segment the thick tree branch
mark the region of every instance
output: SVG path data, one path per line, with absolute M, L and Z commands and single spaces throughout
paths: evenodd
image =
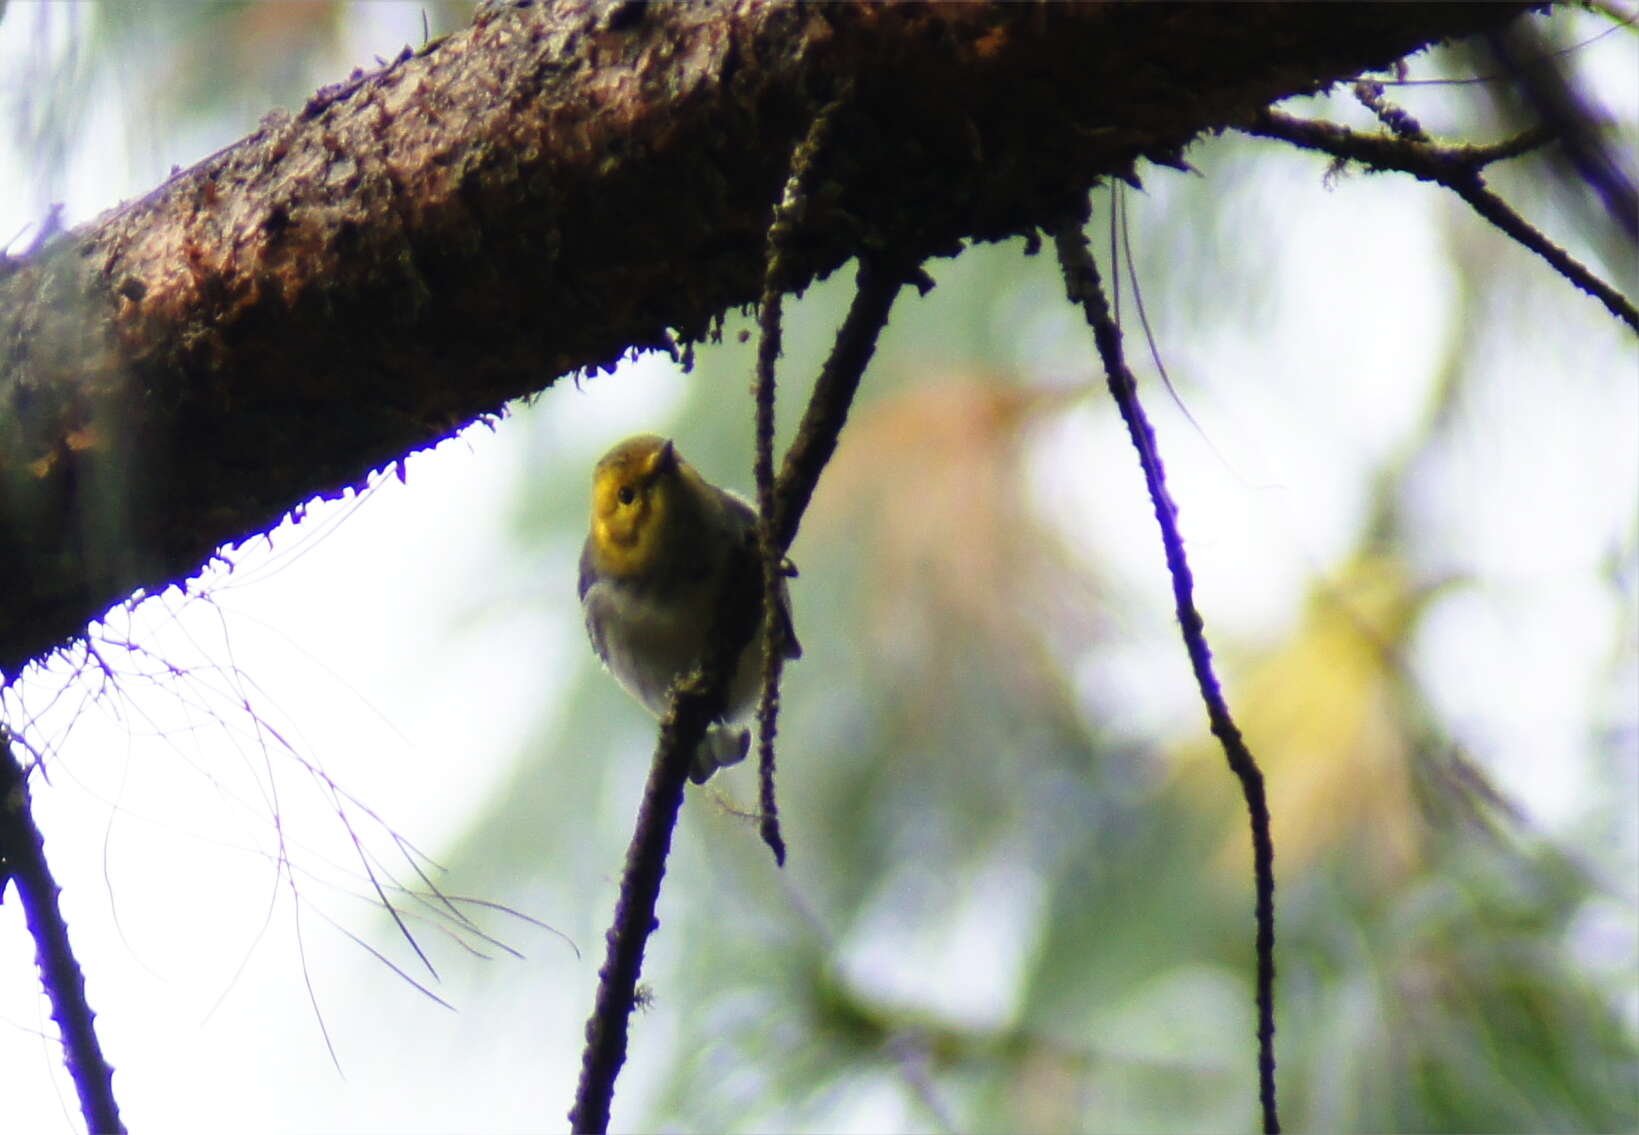
M 154 590 L 192 575 L 216 549 L 264 530 L 308 498 L 338 495 L 377 469 L 575 370 L 608 367 L 628 350 L 704 333 L 712 316 L 758 296 L 768 212 L 811 106 L 854 84 L 789 259 L 793 289 L 868 250 L 910 262 L 1047 223 L 1103 175 L 1129 172 L 1140 158 L 1171 163 L 1195 134 L 1246 120 L 1261 105 L 1384 65 L 1435 40 L 1501 26 L 1521 4 L 1252 5 L 854 3 L 802 6 L 756 0 L 646 5 L 556 1 L 486 5 L 473 27 L 318 94 L 295 114 L 270 114 L 258 132 L 21 261 L 0 262 L 0 666 L 6 677 L 138 588 Z

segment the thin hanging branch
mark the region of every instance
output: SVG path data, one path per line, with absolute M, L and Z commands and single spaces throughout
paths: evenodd
M 1108 384 L 1137 452 L 1160 529 L 1182 634 L 1212 730 L 1223 746 L 1230 768 L 1240 782 L 1249 815 L 1254 855 L 1257 983 L 1259 1093 L 1265 1132 L 1279 1132 L 1274 1059 L 1274 942 L 1275 938 L 1273 848 L 1263 776 L 1231 715 L 1214 670 L 1202 618 L 1193 602 L 1193 580 L 1177 525 L 1176 508 L 1167 492 L 1164 470 L 1153 431 L 1143 411 L 1133 377 L 1124 360 L 1120 332 L 1112 317 L 1082 227 L 1085 215 L 1067 218 L 1053 234 L 1070 301 L 1082 307 L 1107 375 Z
M 658 922 L 655 911 L 692 752 L 711 723 L 722 713 L 727 678 L 756 629 L 759 609 L 730 599 L 759 585 L 749 565 L 738 562 L 725 581 L 711 648 L 701 668 L 676 687 L 670 710 L 661 723 L 657 749 L 628 852 L 593 1011 L 588 1022 L 581 1074 L 569 1120 L 575 1132 L 606 1132 L 615 1081 L 626 1056 L 629 1025 L 645 944 Z M 774 506 L 776 550 L 782 556 L 789 547 L 825 463 L 834 448 L 853 396 L 903 282 L 917 279 L 916 270 L 895 270 L 867 261 L 859 267 L 855 297 L 815 387 L 798 434 L 777 481 Z
M 1370 169 L 1404 172 L 1450 189 L 1486 220 L 1545 261 L 1578 288 L 1602 302 L 1611 313 L 1639 333 L 1639 309 L 1618 291 L 1560 248 L 1487 187 L 1482 170 L 1491 163 L 1523 154 L 1551 140 L 1551 134 L 1543 130 L 1529 130 L 1513 138 L 1490 146 L 1443 144 L 1420 140 L 1396 128 L 1397 136 L 1363 134 L 1332 123 L 1305 119 L 1265 107 L 1242 129 L 1249 134 L 1280 140 L 1343 160 L 1358 162 Z M 1421 128 L 1402 111 L 1400 115 L 1420 133 Z
M 33 820 L 26 773 L 13 754 L 9 732 L 0 725 L 0 901 L 8 878 L 13 882 L 33 941 L 42 984 L 59 1028 L 65 1052 L 65 1064 L 73 1081 L 87 1130 L 94 1135 L 124 1131 L 112 1087 L 112 1069 L 104 1057 L 94 1027 L 95 1015 L 88 1005 L 84 977 L 72 950 L 59 902 L 60 889 L 51 874 L 45 854 L 43 837 Z
M 781 294 L 777 281 L 781 234 L 788 231 L 801 196 L 799 158 L 794 154 L 792 171 L 770 227 L 764 292 L 758 310 L 759 336 L 755 385 L 756 409 L 754 474 L 757 486 L 759 562 L 761 566 L 763 650 L 759 702 L 757 711 L 760 833 L 779 866 L 784 867 L 786 850 L 779 823 L 775 781 L 775 743 L 779 702 L 779 683 L 782 674 L 785 624 L 781 611 L 780 570 L 781 556 L 775 551 L 771 523 L 775 502 L 773 455 L 775 424 L 775 363 L 781 352 Z M 814 141 L 819 120 L 817 116 L 809 140 Z
M 759 336 L 755 385 L 756 416 L 754 470 L 758 495 L 758 543 L 762 573 L 763 649 L 758 721 L 761 836 L 782 868 L 786 851 L 779 823 L 775 785 L 775 749 L 780 683 L 787 644 L 788 622 L 783 603 L 784 548 L 777 548 L 772 526 L 776 500 L 773 454 L 775 426 L 776 363 L 782 349 L 782 298 L 790 273 L 785 250 L 805 211 L 812 173 L 837 111 L 852 90 L 851 83 L 814 115 L 806 135 L 794 150 L 782 197 L 774 208 L 766 243 L 764 284 L 758 312 Z
M 925 297 L 935 283 L 918 265 L 906 266 L 884 259 L 864 259 L 860 265 L 854 299 L 813 390 L 796 435 L 782 462 L 773 525 L 776 547 L 783 553 L 790 547 L 823 469 L 833 454 L 859 382 L 875 350 L 879 334 L 900 287 L 909 282 Z

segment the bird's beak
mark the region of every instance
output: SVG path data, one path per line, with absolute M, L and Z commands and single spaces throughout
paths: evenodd
M 649 478 L 657 477 L 674 469 L 677 463 L 677 457 L 673 441 L 667 438 L 656 450 L 648 463 L 647 474 Z

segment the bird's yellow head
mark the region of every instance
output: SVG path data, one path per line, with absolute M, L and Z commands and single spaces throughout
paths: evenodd
M 639 435 L 619 443 L 600 460 L 594 472 L 591 521 L 592 543 L 601 573 L 628 578 L 652 569 L 664 554 L 668 525 L 677 523 L 684 465 L 671 440 L 652 435 Z

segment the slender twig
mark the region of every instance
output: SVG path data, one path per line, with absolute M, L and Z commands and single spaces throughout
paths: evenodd
M 759 335 L 755 387 L 756 416 L 754 470 L 758 494 L 758 544 L 762 571 L 763 649 L 761 665 L 758 723 L 761 836 L 782 868 L 787 851 L 780 829 L 775 786 L 775 751 L 780 683 L 787 644 L 787 620 L 783 597 L 782 550 L 776 548 L 772 525 L 776 496 L 773 455 L 775 425 L 776 363 L 781 352 L 783 283 L 788 274 L 785 250 L 806 206 L 812 173 L 837 111 L 851 92 L 851 84 L 816 113 L 803 140 L 794 149 L 782 197 L 774 209 L 766 241 L 764 284 L 758 312 Z
M 1254 852 L 1257 982 L 1259 1092 L 1265 1132 L 1278 1132 L 1274 1048 L 1274 901 L 1273 846 L 1262 774 L 1231 715 L 1213 668 L 1202 619 L 1193 601 L 1193 580 L 1177 525 L 1176 508 L 1167 492 L 1164 470 L 1153 431 L 1139 401 L 1134 379 L 1123 358 L 1120 332 L 1112 317 L 1078 216 L 1065 220 L 1053 234 L 1070 300 L 1082 307 L 1107 374 L 1108 384 L 1137 451 L 1160 530 L 1184 641 L 1212 730 L 1224 749 L 1230 767 L 1240 783 L 1249 815 Z
M 1549 131 L 1530 129 L 1513 138 L 1487 146 L 1439 144 L 1402 137 L 1363 134 L 1329 122 L 1309 120 L 1268 108 L 1261 110 L 1243 130 L 1249 134 L 1277 139 L 1347 161 L 1357 161 L 1369 169 L 1399 171 L 1447 187 L 1497 228 L 1540 257 L 1572 283 L 1604 304 L 1612 313 L 1639 333 L 1639 309 L 1627 298 L 1547 238 L 1486 186 L 1482 171 L 1487 164 L 1523 154 L 1552 139 Z
M 657 749 L 627 856 L 592 1015 L 588 1022 L 582 1069 L 570 1121 L 576 1132 L 606 1132 L 614 1084 L 626 1055 L 628 1029 L 646 938 L 658 924 L 655 911 L 666 859 L 681 803 L 691 754 L 709 725 L 723 713 L 727 675 L 756 630 L 758 609 L 732 600 L 759 584 L 747 558 L 731 557 L 735 568 L 726 579 L 710 650 L 702 667 L 675 688 L 670 709 L 661 724 Z M 816 385 L 776 485 L 774 537 L 782 557 L 794 537 L 826 459 L 833 452 L 852 397 L 902 283 L 917 276 L 914 270 L 893 271 L 867 261 L 860 265 L 854 299 Z
M 1242 131 L 1257 136 L 1269 137 L 1359 163 L 1371 169 L 1409 173 L 1421 179 L 1447 184 L 1495 163 L 1533 152 L 1553 141 L 1552 133 L 1538 126 L 1498 142 L 1486 144 L 1444 143 L 1380 134 L 1366 134 L 1327 121 L 1307 119 L 1266 107 Z
M 854 393 L 875 349 L 880 330 L 902 285 L 910 282 L 925 296 L 934 283 L 919 267 L 866 258 L 860 262 L 854 298 L 814 388 L 795 437 L 782 462 L 772 525 L 776 546 L 782 553 L 789 549 L 818 480 L 835 447 L 850 410 Z
M 569 1119 L 574 1132 L 606 1132 L 614 1084 L 626 1056 L 629 1018 L 634 1005 L 643 952 L 650 932 L 658 925 L 655 910 L 692 754 L 725 706 L 726 678 L 739 654 L 751 640 L 756 625 L 754 608 L 730 601 L 720 601 L 710 649 L 702 667 L 674 688 L 670 709 L 660 724 L 656 751 L 626 858 L 612 925 L 606 936 L 607 951 L 591 1016 L 587 1022 L 581 1074 Z M 754 586 L 748 558 L 732 557 L 721 597 L 725 600 Z
M 1511 157 L 1521 157 L 1555 140 L 1553 135 L 1539 125 L 1492 144 L 1443 143 L 1379 134 L 1368 134 L 1314 118 L 1303 118 L 1270 108 L 1263 108 L 1242 131 L 1263 138 L 1273 138 L 1361 164 L 1369 169 L 1386 169 L 1444 185 Z
M 73 1082 L 88 1131 L 94 1134 L 124 1132 L 112 1086 L 112 1069 L 104 1057 L 94 1027 L 95 1015 L 88 1005 L 83 974 L 72 951 L 65 922 L 58 901 L 60 893 L 45 856 L 43 837 L 33 819 L 26 775 L 12 751 L 9 733 L 0 725 L 0 889 L 8 875 L 14 883 L 34 943 L 41 981 L 63 1041 L 66 1067 Z
M 785 865 L 786 849 L 779 823 L 775 776 L 777 722 L 780 684 L 786 647 L 780 570 L 781 556 L 775 551 L 771 522 L 775 499 L 773 452 L 775 421 L 775 360 L 780 352 L 780 293 L 775 282 L 777 259 L 774 232 L 778 225 L 778 216 L 770 232 L 768 268 L 764 293 L 759 311 L 760 334 L 756 386 L 756 448 L 754 468 L 758 492 L 758 538 L 763 604 L 762 626 L 764 647 L 761 661 L 760 694 L 757 708 L 760 804 L 760 833 L 779 866 Z M 787 201 L 792 201 L 796 170 L 787 188 Z

